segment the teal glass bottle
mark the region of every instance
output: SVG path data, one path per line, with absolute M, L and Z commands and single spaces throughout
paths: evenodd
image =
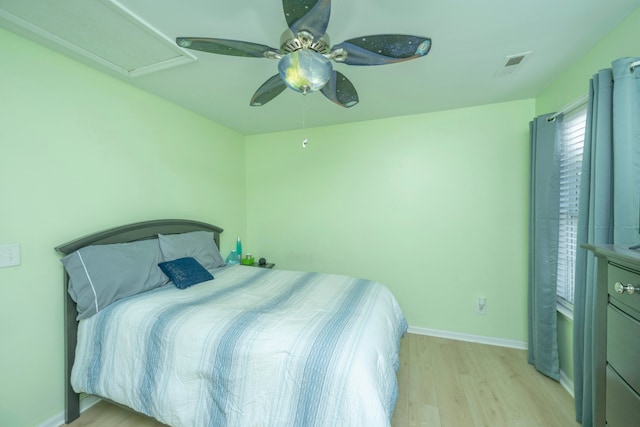
M 236 254 L 238 258 L 237 257 L 239 263 L 242 257 L 242 245 L 240 237 L 237 238 L 236 249 Z

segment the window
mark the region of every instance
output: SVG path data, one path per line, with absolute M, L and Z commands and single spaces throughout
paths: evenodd
M 557 293 L 559 304 L 571 309 L 574 299 L 574 278 L 577 242 L 578 210 L 582 161 L 586 121 L 586 104 L 565 114 L 560 130 L 561 134 L 560 201 L 560 215 L 559 246 L 557 280 Z

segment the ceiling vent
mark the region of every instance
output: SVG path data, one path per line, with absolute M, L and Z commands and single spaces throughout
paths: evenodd
M 494 73 L 494 77 L 502 77 L 507 76 L 511 74 L 521 67 L 523 64 L 533 52 L 529 51 L 527 52 L 507 56 L 504 61 L 502 68 L 501 68 Z
M 30 1 L 18 0 L 3 0 L 0 4 L 0 21 L 11 24 L 8 27 L 55 50 L 68 54 L 83 62 L 101 66 L 129 77 L 133 77 L 194 61 L 196 57 L 178 47 L 173 41 L 130 11 L 116 0 L 58 0 L 54 2 L 42 2 L 35 8 Z

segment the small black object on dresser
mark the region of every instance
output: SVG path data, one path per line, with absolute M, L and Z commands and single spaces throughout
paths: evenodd
M 640 253 L 624 248 L 611 245 L 602 245 L 598 246 L 584 245 L 586 249 L 590 250 L 598 257 L 598 278 L 596 302 L 595 361 L 596 365 L 595 390 L 595 404 L 594 425 L 600 427 L 607 425 L 611 427 L 637 427 L 640 420 L 640 363 L 638 357 L 640 353 Z

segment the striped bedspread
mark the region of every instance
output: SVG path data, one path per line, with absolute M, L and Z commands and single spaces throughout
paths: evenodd
M 398 355 L 399 341 L 407 326 L 398 304 L 386 287 L 375 282 L 337 275 L 254 268 L 235 265 L 213 271 L 215 279 L 183 290 L 168 286 L 116 302 L 92 317 L 80 322 L 76 355 L 71 381 L 75 390 L 108 398 L 175 427 L 221 426 L 364 426 L 389 426 L 397 395 L 396 371 L 399 363 Z

